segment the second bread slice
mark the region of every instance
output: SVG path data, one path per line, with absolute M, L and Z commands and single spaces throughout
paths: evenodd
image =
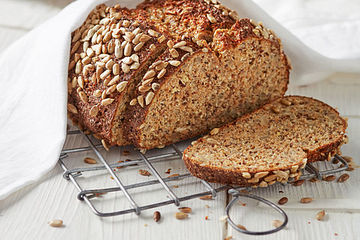
M 234 184 L 244 186 L 256 186 L 265 187 L 276 182 L 287 182 L 291 177 L 296 180 L 300 177 L 302 168 L 309 162 L 328 159 L 339 151 L 340 146 L 347 140 L 345 133 L 347 125 L 345 120 L 341 118 L 336 110 L 326 104 L 311 98 L 296 96 L 289 96 L 277 100 L 251 113 L 240 118 L 236 121 L 219 129 L 213 129 L 210 134 L 194 142 L 184 152 L 183 158 L 188 169 L 193 175 L 211 182 L 216 182 L 226 184 Z

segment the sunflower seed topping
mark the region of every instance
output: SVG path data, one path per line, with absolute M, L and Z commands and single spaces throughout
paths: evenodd
M 111 104 L 111 103 L 115 100 L 110 98 L 106 98 L 101 101 L 101 105 L 106 106 Z
M 124 81 L 120 83 L 116 86 L 116 88 L 118 92 L 122 92 L 124 90 L 128 83 L 128 81 Z

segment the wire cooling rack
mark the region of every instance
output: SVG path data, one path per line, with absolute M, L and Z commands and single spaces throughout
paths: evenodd
M 85 139 L 87 146 L 74 147 L 67 149 L 63 149 L 59 158 L 59 164 L 64 171 L 63 177 L 73 183 L 78 191 L 77 198 L 86 203 L 95 214 L 101 217 L 108 217 L 132 213 L 140 215 L 142 211 L 172 204 L 179 206 L 181 202 L 209 195 L 213 198 L 217 198 L 217 193 L 227 190 L 232 195 L 232 199 L 225 209 L 228 223 L 236 230 L 243 233 L 253 235 L 263 235 L 273 233 L 278 231 L 285 227 L 288 221 L 286 213 L 277 205 L 261 197 L 244 192 L 245 189 L 249 190 L 252 189 L 243 187 L 239 188 L 217 184 L 211 184 L 206 181 L 193 177 L 188 173 L 171 175 L 163 178 L 154 164 L 173 161 L 178 161 L 182 159 L 182 152 L 177 144 L 173 144 L 167 147 L 164 151 L 160 151 L 155 155 L 149 156 L 138 151 L 134 151 L 135 155 L 139 155 L 137 159 L 129 161 L 110 163 L 104 156 L 105 151 L 101 143 L 94 138 L 78 130 L 68 131 L 68 138 L 72 136 L 81 136 Z M 281 214 L 284 220 L 282 225 L 274 229 L 259 232 L 244 230 L 238 227 L 231 218 L 229 212 L 234 204 L 241 198 L 249 198 L 264 203 Z M 328 161 L 316 163 L 317 167 L 310 163 L 307 164 L 299 180 L 305 180 L 314 178 L 321 179 L 326 176 L 344 171 L 348 168 L 348 164 L 340 155 L 335 155 L 332 161 Z M 160 185 L 167 192 L 169 199 L 167 200 L 142 205 L 135 201 L 130 191 L 131 190 L 154 185 Z M 94 204 L 94 199 L 99 200 L 99 196 L 103 194 L 121 191 L 129 203 L 131 207 L 109 212 L 101 211 Z M 101 171 L 114 180 L 117 186 L 116 187 L 90 188 L 84 188 L 78 179 L 88 172 L 96 172 Z M 127 167 L 146 167 L 156 179 L 126 185 L 120 177 L 121 173 L 115 171 L 120 168 L 125 172 Z M 200 191 L 182 196 L 179 196 L 170 188 L 169 183 L 188 178 L 193 178 L 203 186 L 204 191 Z M 80 153 L 83 152 L 93 152 L 101 163 L 94 166 L 90 165 L 85 167 L 71 167 L 72 154 Z M 338 162 L 343 163 L 338 167 Z M 318 167 L 320 163 L 323 167 Z M 289 179 L 290 184 L 293 180 Z

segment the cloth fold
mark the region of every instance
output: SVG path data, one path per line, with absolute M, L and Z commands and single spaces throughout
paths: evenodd
M 0 155 L 0 199 L 3 199 L 20 188 L 36 181 L 55 166 L 62 148 L 66 135 L 67 70 L 71 37 L 71 32 L 81 25 L 91 10 L 98 4 L 105 2 L 105 0 L 79 0 L 69 5 L 54 17 L 30 32 L 6 49 L 0 56 Z M 310 83 L 336 71 L 360 72 L 360 47 L 358 39 L 360 38 L 360 20 L 359 11 L 353 8 L 347 8 L 348 14 L 342 12 L 343 16 L 350 16 L 340 21 L 331 14 L 325 14 L 321 16 L 321 22 L 316 18 L 318 9 L 329 5 L 329 1 L 307 1 L 303 4 L 299 1 L 270 1 L 256 0 L 263 8 L 249 0 L 227 0 L 222 3 L 239 12 L 242 17 L 249 17 L 264 22 L 265 26 L 275 30 L 276 34 L 282 39 L 286 53 L 290 56 L 294 68 L 291 81 L 297 84 Z M 134 7 L 141 1 L 120 0 L 115 1 L 125 7 Z M 356 0 L 345 2 L 356 5 Z M 327 57 L 343 58 L 334 60 Z M 266 11 L 274 15 L 273 19 Z M 296 14 L 287 14 L 293 10 Z M 337 9 L 328 10 L 332 13 Z

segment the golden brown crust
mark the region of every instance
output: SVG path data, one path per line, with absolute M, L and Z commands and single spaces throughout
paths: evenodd
M 183 152 L 183 159 L 186 166 L 192 175 L 210 182 L 213 182 L 225 184 L 230 184 L 244 186 L 259 186 L 259 182 L 262 182 L 263 178 L 261 178 L 255 183 L 249 183 L 247 178 L 242 177 L 244 172 L 236 169 L 226 169 L 221 167 L 209 166 L 201 163 L 189 157 L 187 153 L 191 150 L 192 146 L 190 146 Z M 346 121 L 340 117 L 337 111 L 321 101 L 308 97 L 288 96 L 283 99 L 291 98 L 310 99 L 319 103 L 324 107 L 332 109 L 333 112 L 335 112 L 342 123 L 342 129 L 339 129 L 339 132 L 343 132 L 333 142 L 323 145 L 311 151 L 309 150 L 303 149 L 306 155 L 307 162 L 330 160 L 332 156 L 339 153 L 341 145 L 346 143 L 346 137 L 345 133 L 347 126 Z M 247 118 L 252 115 L 256 115 L 260 111 L 264 109 L 270 109 L 273 103 L 269 103 L 251 113 L 245 115 L 233 122 L 220 128 L 219 131 L 231 125 L 236 125 L 237 121 Z M 277 171 L 290 171 L 294 165 L 287 169 L 275 168 L 270 168 L 267 170 L 270 174 Z M 200 144 L 206 141 L 207 136 L 198 139 L 194 144 Z M 299 161 L 298 166 L 299 166 L 298 170 L 306 166 L 303 162 Z M 252 177 L 259 171 L 252 171 L 254 172 L 249 172 Z M 296 180 L 301 176 L 297 175 L 295 179 Z M 279 101 L 277 100 L 273 102 Z

